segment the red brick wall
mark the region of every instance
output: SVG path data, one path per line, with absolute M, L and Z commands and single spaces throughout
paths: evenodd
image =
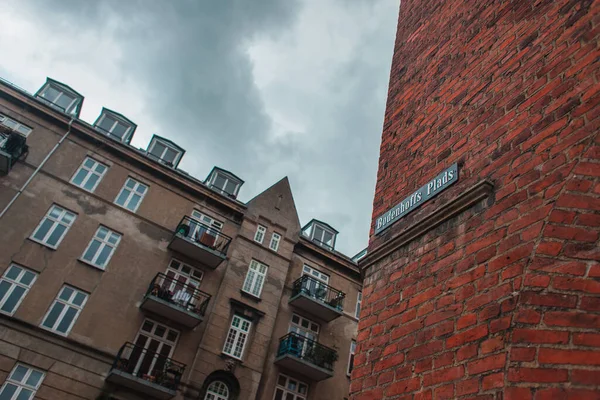
M 402 0 L 386 110 L 373 215 L 374 219 L 454 162 L 459 162 L 460 181 L 379 236 L 372 236 L 369 248 L 371 254 L 399 233 L 483 178 L 494 183 L 493 195 L 380 260 L 361 262 L 366 274 L 363 303 L 351 389 L 352 399 L 433 399 L 456 398 L 499 399 L 600 399 L 600 122 L 599 45 L 600 1 L 582 0 L 530 1 Z

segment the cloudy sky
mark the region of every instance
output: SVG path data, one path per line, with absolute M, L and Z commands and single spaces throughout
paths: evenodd
M 0 9 L 1 30 L 0 39 L 0 76 L 32 92 L 43 84 L 47 75 L 67 84 L 86 96 L 81 117 L 93 123 L 103 106 L 120 112 L 139 125 L 132 144 L 145 149 L 152 134 L 164 135 L 188 150 L 179 167 L 203 180 L 214 164 L 232 171 L 246 181 L 239 198 L 245 202 L 281 178 L 289 176 L 302 224 L 314 217 L 326 221 L 340 231 L 337 248 L 351 256 L 367 245 L 377 167 L 377 161 L 399 0 L 4 0 Z

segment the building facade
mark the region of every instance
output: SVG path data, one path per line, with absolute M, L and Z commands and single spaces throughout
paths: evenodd
M 351 389 L 351 399 L 597 399 L 600 395 L 600 150 L 599 39 L 600 1 L 430 1 L 402 0 L 401 5 L 382 138 L 368 254 L 358 263 L 365 274 L 364 296 Z
M 236 200 L 244 182 L 234 174 L 216 166 L 203 182 L 178 169 L 186 150 L 167 138 L 154 134 L 146 150 L 129 145 L 137 125 L 120 113 L 104 108 L 93 125 L 78 118 L 84 96 L 62 83 L 50 79 L 33 95 L 6 82 L 0 83 L 0 210 L 0 399 L 204 399 L 208 400 L 263 399 L 319 400 L 348 397 L 351 354 L 357 331 L 357 310 L 360 306 L 361 278 L 356 262 L 335 250 L 336 229 L 316 219 L 301 227 L 288 180 L 284 178 L 248 202 Z

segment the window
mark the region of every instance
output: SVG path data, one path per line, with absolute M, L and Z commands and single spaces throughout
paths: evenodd
M 101 116 L 95 126 L 106 133 L 110 136 L 114 137 L 121 141 L 123 141 L 127 139 L 132 128 L 131 124 L 128 123 L 105 111 Z
M 285 375 L 281 374 L 278 377 L 276 388 L 273 400 L 306 400 L 308 391 L 308 385 L 305 383 L 289 377 Z
M 335 248 L 334 247 L 334 240 L 335 236 L 334 233 L 324 229 L 319 225 L 314 224 L 313 231 L 312 239 L 318 243 L 318 244 L 323 245 L 331 249 Z
M 350 376 L 353 369 L 353 365 L 356 348 L 356 341 L 352 340 L 351 342 L 349 355 L 349 359 L 347 373 Z
M 266 233 L 266 227 L 262 226 L 263 225 L 258 225 L 255 235 L 254 240 L 257 242 L 262 244 Z
M 41 91 L 38 96 L 45 100 L 53 106 L 58 108 L 66 113 L 75 114 L 77 113 L 77 106 L 79 103 L 80 98 L 75 94 L 70 92 L 63 88 L 53 84 L 47 84 Z
M 273 233 L 271 239 L 269 246 L 270 249 L 274 251 L 277 251 L 281 239 L 281 235 L 280 235 L 277 233 Z
M 51 248 L 56 249 L 72 225 L 76 217 L 75 214 L 63 208 L 56 205 L 53 205 L 37 227 L 36 229 L 30 238 L 35 241 L 45 245 Z
M 87 157 L 83 162 L 78 170 L 71 180 L 72 183 L 90 192 L 94 192 L 94 191 L 106 172 L 108 167 L 101 163 L 91 158 Z
M 23 124 L 4 115 L 0 114 L 0 124 L 26 137 L 31 133 L 32 130 L 33 129 Z
M 100 226 L 84 252 L 82 258 L 82 260 L 104 270 L 119 243 L 121 238 L 121 235 L 112 231 L 106 227 Z
M 357 301 L 356 305 L 355 316 L 357 319 L 360 318 L 361 305 L 362 299 L 362 292 L 358 292 L 357 297 Z
M 22 267 L 12 264 L 5 272 L 3 276 L 0 280 L 0 311 L 9 315 L 12 315 L 17 309 L 23 299 L 35 281 L 37 274 Z
M 176 259 L 172 259 L 170 262 L 166 272 L 166 275 L 174 282 L 179 283 L 183 285 L 190 285 L 198 289 L 203 277 L 202 271 L 200 271 Z
M 223 351 L 226 354 L 238 359 L 241 359 L 243 354 L 246 342 L 251 325 L 250 321 L 234 314 L 231 324 L 224 346 Z
M 77 319 L 87 300 L 88 295 L 85 293 L 69 286 L 64 286 L 48 311 L 42 323 L 42 327 L 66 336 L 69 332 Z
M 267 266 L 254 260 L 252 260 L 248 269 L 243 288 L 243 292 L 244 291 L 253 295 L 257 297 L 260 297 L 267 272 L 268 268 Z
M 243 183 L 241 179 L 230 173 L 215 166 L 205 182 L 212 188 L 219 192 L 232 198 L 236 198 L 240 188 Z
M 128 178 L 116 199 L 115 198 L 115 203 L 133 212 L 136 212 L 147 191 L 148 187 L 145 185 L 131 178 Z
M 145 319 L 134 343 L 136 347 L 128 359 L 128 367 L 134 376 L 142 377 L 145 375 L 153 375 L 153 372 L 162 370 L 168 362 L 167 359 L 171 357 L 174 351 L 179 335 L 178 331 L 148 319 Z
M 154 159 L 162 163 L 172 167 L 177 165 L 182 153 L 180 150 L 176 149 L 167 143 L 158 139 L 153 138 L 149 147 L 148 154 Z
M 0 400 L 32 400 L 40 386 L 45 376 L 44 372 L 31 367 L 26 366 L 22 364 L 16 364 L 11 373 L 6 380 L 0 391 Z
M 293 314 L 292 317 L 288 332 L 293 332 L 312 340 L 317 341 L 320 328 L 319 324 L 316 323 L 306 318 L 300 316 L 296 314 Z
M 226 384 L 221 381 L 215 381 L 210 384 L 208 388 L 204 400 L 229 400 L 229 390 Z
M 303 271 L 302 275 L 308 275 L 326 284 L 329 282 L 329 276 L 305 264 L 303 267 Z

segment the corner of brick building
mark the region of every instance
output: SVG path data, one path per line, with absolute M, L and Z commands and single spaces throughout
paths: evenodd
M 358 344 L 350 390 L 352 400 L 403 399 L 600 399 L 600 126 L 599 1 L 430 1 L 402 0 L 381 146 L 373 219 L 385 212 L 453 163 L 459 163 L 459 181 L 376 237 L 372 226 L 369 253 L 360 263 L 365 276 Z

